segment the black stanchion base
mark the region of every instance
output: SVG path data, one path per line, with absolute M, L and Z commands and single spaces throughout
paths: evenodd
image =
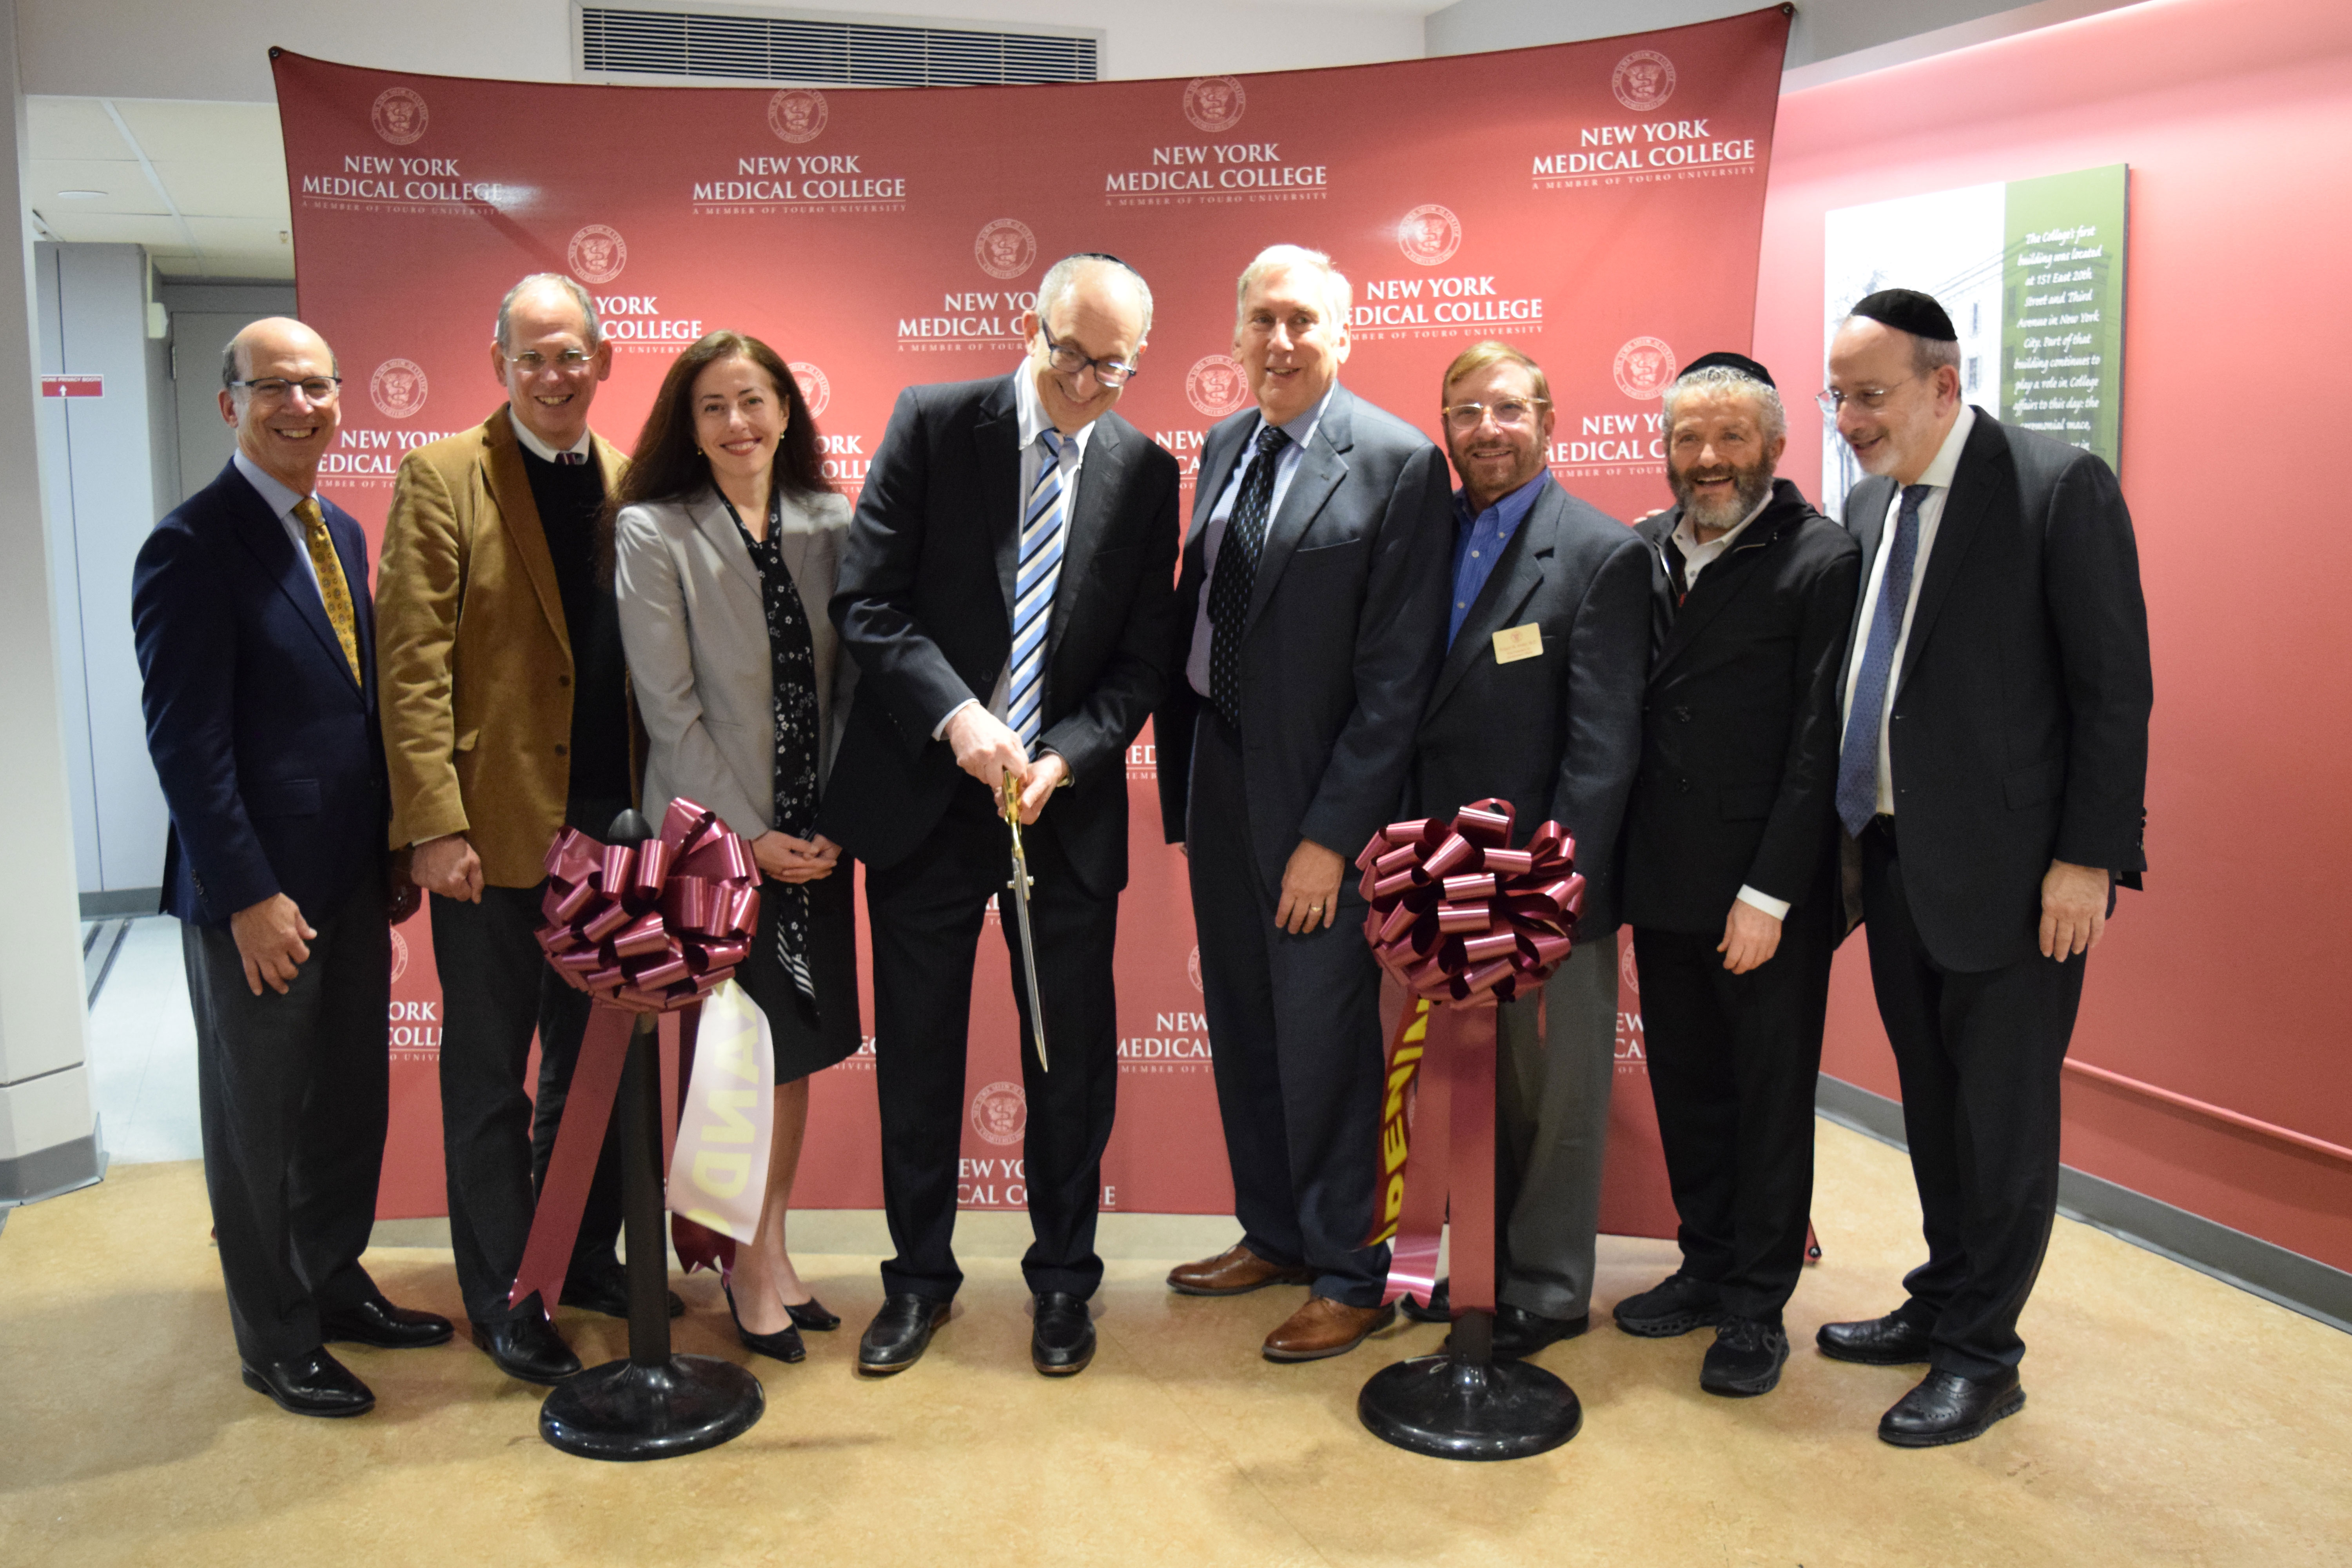
M 1478 1362 L 1441 1355 L 1402 1361 L 1384 1368 L 1367 1382 L 1359 1397 L 1359 1418 L 1373 1435 L 1392 1445 L 1435 1458 L 1479 1461 L 1524 1458 L 1559 1447 L 1573 1438 L 1580 1428 L 1581 1410 L 1577 1395 L 1562 1380 L 1542 1368 L 1522 1361 Z
M 643 1366 L 625 1359 L 586 1370 L 557 1386 L 543 1401 L 540 1420 L 541 1436 L 551 1446 L 576 1456 L 612 1461 L 642 1461 L 676 1457 L 716 1447 L 748 1431 L 764 1414 L 764 1394 L 757 1378 L 741 1367 L 709 1356 L 675 1355 L 665 1365 Z

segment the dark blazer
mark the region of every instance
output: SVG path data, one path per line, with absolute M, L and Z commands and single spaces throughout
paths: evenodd
M 1420 430 L 1337 386 L 1267 531 L 1248 605 L 1241 659 L 1244 761 L 1249 781 L 1252 831 L 1266 887 L 1274 888 L 1302 837 L 1352 858 L 1400 810 L 1416 724 L 1438 665 L 1447 605 L 1452 517 L 1448 469 L 1443 454 Z M 1258 419 L 1255 407 L 1223 420 L 1206 439 L 1177 591 L 1167 696 L 1154 718 L 1163 831 L 1171 843 L 1184 839 L 1193 727 L 1202 700 L 1183 673 L 1207 577 L 1203 544 L 1207 521 Z M 1354 879 L 1345 878 L 1341 897 L 1356 897 Z
M 1415 749 L 1405 815 L 1451 816 L 1464 804 L 1490 796 L 1508 799 L 1515 809 L 1515 841 L 1522 843 L 1547 820 L 1559 820 L 1576 839 L 1576 863 L 1587 880 L 1578 935 L 1587 939 L 1613 931 L 1619 921 L 1619 828 L 1640 753 L 1642 686 L 1649 655 L 1649 579 L 1644 549 L 1633 531 L 1547 479 L 1528 513 L 1513 534 L 1439 668 Z M 1498 664 L 1493 639 L 1497 631 L 1530 624 L 1541 627 L 1543 654 Z
M 938 823 L 961 774 L 945 741 L 930 738 L 940 719 L 966 698 L 987 701 L 1010 656 L 1020 508 L 1020 443 L 1014 384 L 1009 377 L 905 389 L 872 460 L 845 549 L 830 614 L 859 670 L 859 683 L 818 826 L 870 866 L 888 868 L 914 850 Z M 1113 412 L 1097 420 L 1077 482 L 1055 601 L 1042 701 L 1040 746 L 1064 756 L 1075 783 L 1046 807 L 1038 826 L 1057 836 L 1078 878 L 1098 897 L 1124 889 L 1128 873 L 1128 790 L 1124 753 L 1161 694 L 1178 524 L 1176 460 Z
M 236 912 L 283 891 L 315 922 L 336 910 L 362 877 L 382 877 L 389 812 L 388 783 L 376 712 L 374 631 L 365 539 L 356 521 L 330 500 L 324 511 L 354 605 L 362 680 L 355 681 L 304 558 L 263 499 L 231 462 L 214 481 L 161 521 L 140 550 L 133 573 L 132 611 L 149 746 L 172 819 L 163 870 L 164 910 L 185 921 L 221 926 Z
M 1718 934 L 1742 885 L 1813 912 L 1829 908 L 1836 885 L 1834 793 L 1840 744 L 1840 695 L 1861 556 L 1853 541 L 1784 479 L 1775 481 L 1772 498 L 1730 549 L 1707 566 L 1677 610 L 1664 550 L 1683 514 L 1679 506 L 1638 525 L 1651 573 L 1655 651 L 1647 683 L 1642 761 L 1626 828 L 1624 914 L 1637 926 L 1668 931 Z
M 2114 473 L 2095 455 L 1995 420 L 1979 408 L 1945 503 L 1895 685 L 1889 740 L 1905 889 L 1921 937 L 1938 963 L 1967 973 L 2000 968 L 2036 949 L 2042 881 L 2053 858 L 2110 870 L 2120 886 L 2137 888 L 2144 867 L 2145 784 L 2152 680 L 2147 627 L 2132 524 Z M 1845 526 L 1861 546 L 1860 582 L 1867 584 L 1895 487 L 1874 476 L 1856 485 L 1844 505 Z

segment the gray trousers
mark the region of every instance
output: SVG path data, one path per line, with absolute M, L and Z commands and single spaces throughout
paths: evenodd
M 1545 985 L 1542 1028 L 1535 998 L 1502 1004 L 1497 1010 L 1496 1267 L 1499 1302 L 1553 1319 L 1575 1319 L 1590 1311 L 1611 1090 L 1614 1068 L 1618 991 L 1618 940 L 1614 932 L 1580 942 Z

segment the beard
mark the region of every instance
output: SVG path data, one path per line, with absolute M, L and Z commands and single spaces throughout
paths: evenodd
M 1750 467 L 1729 468 L 1733 488 L 1731 495 L 1718 499 L 1696 496 L 1691 477 L 1681 471 L 1670 469 L 1669 479 L 1672 490 L 1695 529 L 1719 531 L 1732 528 L 1758 508 L 1770 492 L 1773 480 L 1773 469 L 1769 460 L 1760 459 Z M 1722 477 L 1719 472 L 1707 477 Z

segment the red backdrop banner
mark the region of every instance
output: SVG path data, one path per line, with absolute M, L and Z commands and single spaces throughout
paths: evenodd
M 1207 428 L 1248 397 L 1233 350 L 1234 279 L 1257 249 L 1285 241 L 1328 250 L 1356 288 L 1348 384 L 1436 436 L 1441 370 L 1468 342 L 1501 337 L 1546 364 L 1558 418 L 1551 468 L 1574 492 L 1626 519 L 1664 501 L 1659 394 L 1679 365 L 1705 352 L 1749 346 L 1766 176 L 1789 17 L 1780 7 L 1697 26 L 1553 47 L 1309 72 L 1053 86 L 909 90 L 627 88 L 417 77 L 277 55 L 301 312 L 336 349 L 345 375 L 344 424 L 321 483 L 379 539 L 402 453 L 480 422 L 501 399 L 487 354 L 497 300 L 523 273 L 565 271 L 591 289 L 617 351 L 593 423 L 629 445 L 676 350 L 719 325 L 756 333 L 791 360 L 819 426 L 830 478 L 853 497 L 902 385 L 1005 374 L 1018 362 L 1018 319 L 1053 260 L 1078 249 L 1114 252 L 1141 270 L 1157 296 L 1151 348 L 1120 412 L 1192 468 Z M 1105 1209 L 1214 1213 L 1231 1209 L 1181 859 L 1160 840 L 1150 731 L 1128 757 L 1136 829 L 1118 955 L 1122 1102 L 1104 1170 Z M 436 1064 L 442 1020 L 425 921 L 411 921 L 395 942 L 393 1133 L 382 1197 L 388 1216 L 442 1213 Z M 969 1207 L 1020 1207 L 1023 1104 L 1006 965 L 985 952 L 975 988 L 962 1195 Z M 817 1079 L 796 1202 L 814 1208 L 879 1205 L 871 1047 Z M 1630 986 L 1622 1003 L 1605 1227 L 1654 1236 L 1673 1230 Z

